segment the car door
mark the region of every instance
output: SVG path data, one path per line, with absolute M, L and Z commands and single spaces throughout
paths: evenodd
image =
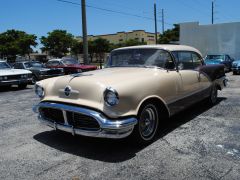
M 178 75 L 180 76 L 181 82 L 181 88 L 179 92 L 180 97 L 183 97 L 188 96 L 198 91 L 199 87 L 199 72 L 196 70 L 194 65 L 193 62 L 192 52 L 188 51 L 176 51 L 178 52 L 174 52 L 174 55 L 177 60 L 178 68 Z

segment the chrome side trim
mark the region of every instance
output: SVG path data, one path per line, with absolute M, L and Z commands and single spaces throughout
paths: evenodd
M 101 113 L 96 111 L 85 108 L 68 105 L 58 103 L 46 102 L 40 102 L 39 104 L 33 107 L 33 111 L 38 114 L 38 118 L 42 123 L 47 125 L 55 129 L 57 129 L 71 133 L 74 135 L 76 134 L 86 136 L 96 137 L 113 138 L 122 138 L 126 137 L 132 133 L 134 127 L 137 123 L 137 118 L 133 117 L 122 119 L 113 120 L 106 117 Z M 100 128 L 99 130 L 89 130 L 79 129 L 75 128 L 67 123 L 66 124 L 67 120 L 66 114 L 64 116 L 64 112 L 66 113 L 66 111 L 74 112 L 83 114 L 89 116 L 93 117 L 99 124 Z M 39 112 L 39 108 L 42 108 L 40 107 L 59 109 L 63 111 L 65 125 L 57 124 L 55 121 L 54 123 L 43 117 L 41 115 Z M 66 117 L 66 122 L 65 120 Z

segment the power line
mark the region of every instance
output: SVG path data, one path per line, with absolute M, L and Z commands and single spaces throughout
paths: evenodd
M 95 6 L 85 4 L 87 5 L 85 6 L 91 8 L 104 11 L 109 12 L 120 14 L 129 16 L 141 18 L 151 20 L 155 20 L 152 18 L 148 17 L 135 14 L 127 13 L 125 12 L 112 10 L 108 9 Z M 76 5 L 80 5 L 78 6 L 82 5 L 80 3 L 76 3 L 71 1 L 63 0 L 56 0 L 58 1 L 71 4 Z
M 87 4 L 86 3 L 86 7 L 95 9 L 107 12 L 119 14 L 129 16 L 140 18 L 148 20 L 154 21 L 154 18 L 149 17 L 145 16 L 143 16 L 135 14 L 127 13 L 122 11 L 118 11 L 105 8 L 103 8 Z M 74 2 L 66 0 L 57 0 L 57 1 L 70 4 L 75 5 L 81 6 L 81 4 L 79 3 Z M 166 26 L 167 25 L 173 26 L 174 25 L 168 22 L 165 22 Z M 157 21 L 160 22 L 162 21 Z

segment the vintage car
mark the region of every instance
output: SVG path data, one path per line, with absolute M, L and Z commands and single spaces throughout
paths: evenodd
M 79 64 L 79 63 L 76 59 L 68 58 L 64 58 L 62 59 L 53 59 L 49 60 L 46 64 L 46 67 L 51 68 L 63 68 L 66 75 L 67 74 L 71 74 L 83 72 L 94 70 L 98 69 L 97 68 L 97 66 L 93 65 L 85 65 Z
M 209 65 L 214 64 L 223 64 L 226 72 L 231 71 L 232 66 L 232 62 L 235 60 L 232 58 L 227 54 L 210 54 L 212 55 L 207 55 L 205 58 L 205 64 L 207 65 L 211 64 Z
M 232 66 L 232 70 L 234 75 L 237 74 L 239 74 L 240 72 L 240 60 L 235 60 L 234 62 L 233 60 Z
M 19 85 L 17 86 L 21 89 L 26 88 L 26 87 L 29 81 L 30 82 L 32 77 L 32 73 L 30 71 L 26 70 L 24 70 L 12 69 L 10 65 L 6 62 L 2 60 L 0 60 L 0 87 L 2 86 L 9 87 L 13 85 Z
M 36 84 L 35 91 L 40 98 L 40 103 L 33 107 L 33 111 L 38 113 L 38 119 L 43 123 L 53 128 L 79 135 L 109 138 L 123 138 L 131 135 L 142 143 L 150 143 L 154 138 L 161 122 L 176 113 L 201 100 L 206 99 L 213 104 L 217 102 L 218 90 L 221 90 L 227 83 L 223 65 L 219 65 L 205 66 L 200 52 L 194 48 L 188 46 L 178 45 L 143 45 L 116 49 L 111 52 L 106 68 L 99 70 L 76 74 L 40 81 Z
M 64 75 L 63 69 L 61 68 L 47 68 L 41 63 L 37 61 L 20 61 L 22 62 L 17 62 L 14 64 L 14 68 L 17 69 L 24 69 L 28 70 L 32 72 L 32 79 L 31 83 L 34 84 L 38 81 L 41 80 L 52 77 Z

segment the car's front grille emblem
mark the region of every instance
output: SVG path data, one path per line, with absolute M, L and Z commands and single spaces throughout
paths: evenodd
M 64 90 L 64 94 L 67 96 L 70 96 L 71 92 L 71 87 L 70 86 L 66 86 Z

